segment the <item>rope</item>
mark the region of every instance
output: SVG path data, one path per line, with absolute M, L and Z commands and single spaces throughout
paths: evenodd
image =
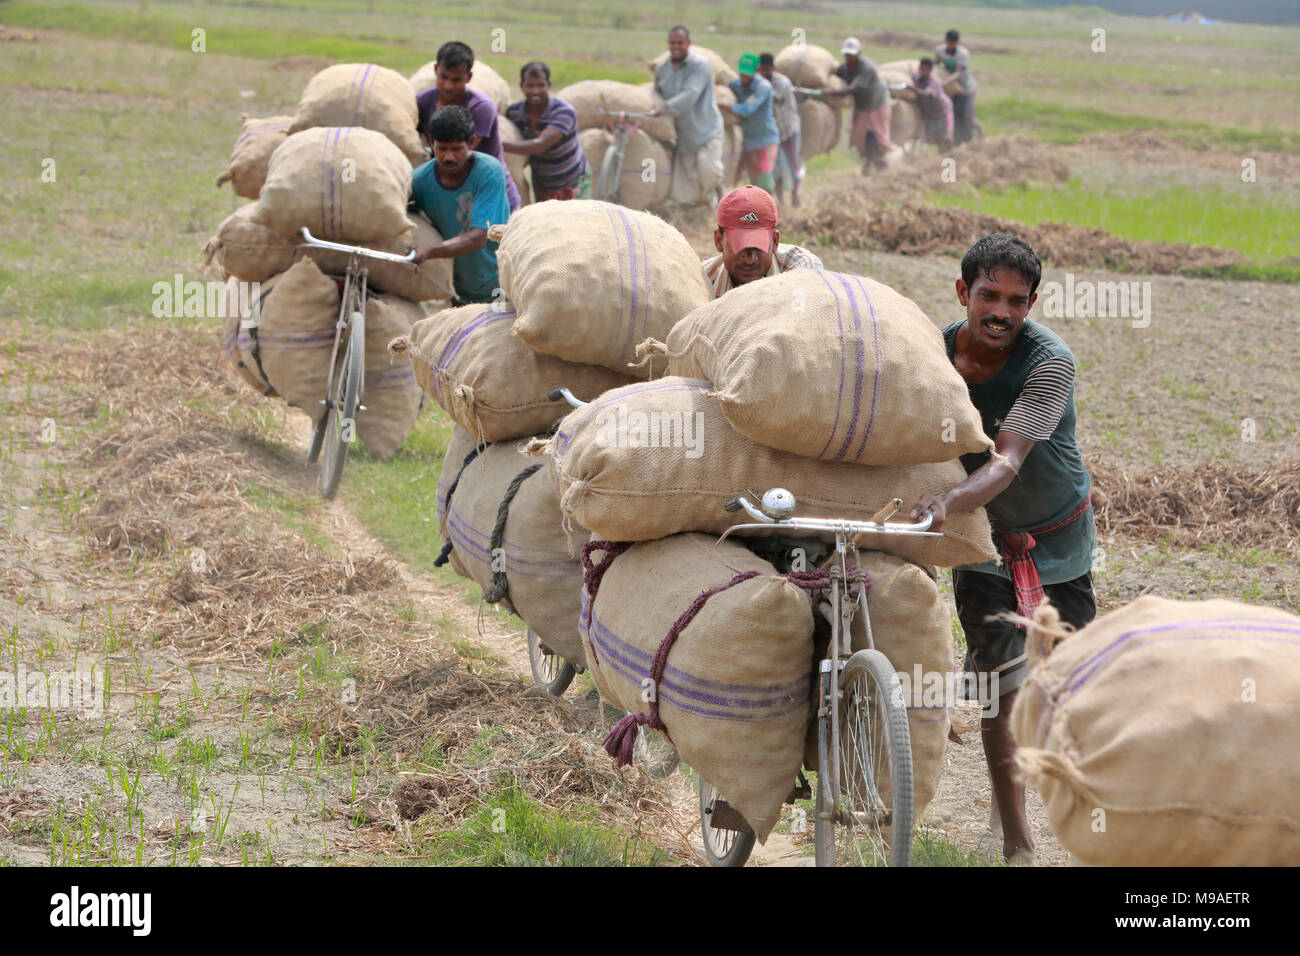
M 524 468 L 509 484 L 499 506 L 496 520 L 492 530 L 489 554 L 490 566 L 496 563 L 495 557 L 502 547 L 505 528 L 508 518 L 510 505 L 522 484 L 542 467 L 541 462 Z M 518 613 L 509 599 L 509 587 L 506 571 L 492 568 L 493 585 L 483 595 L 484 603 L 493 604 L 504 601 L 512 613 Z
M 451 508 L 452 497 L 466 468 L 490 443 L 486 443 L 482 446 L 477 445 L 466 455 L 459 469 L 455 478 L 448 489 L 444 504 L 444 513 L 449 516 Z M 433 563 L 435 567 L 441 567 L 445 565 L 453 548 L 453 542 L 448 534 L 448 539 L 444 544 L 438 556 Z

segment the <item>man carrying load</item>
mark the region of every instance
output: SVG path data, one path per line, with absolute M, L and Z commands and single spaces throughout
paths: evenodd
M 715 246 L 720 255 L 704 258 L 702 266 L 705 281 L 716 299 L 736 286 L 794 269 L 824 269 L 818 256 L 796 245 L 779 243 L 777 204 L 768 192 L 753 184 L 732 190 L 718 204 Z
M 759 58 L 752 54 L 743 54 L 738 61 L 738 77 L 728 85 L 737 98 L 734 106 L 724 107 L 740 118 L 742 133 L 742 146 L 733 181 L 739 181 L 743 170 L 747 171 L 751 183 L 771 193 L 775 191 L 774 175 L 779 139 L 779 135 L 773 113 L 772 86 L 764 77 L 756 75 L 759 67 Z
M 416 266 L 432 258 L 453 258 L 454 304 L 494 302 L 499 285 L 496 251 L 498 244 L 487 239 L 488 227 L 506 222 L 511 212 L 506 196 L 506 172 L 504 166 L 489 155 L 472 150 L 471 142 L 475 137 L 474 119 L 465 108 L 453 106 L 440 109 L 430 117 L 425 133 L 433 149 L 433 159 L 412 171 L 411 208 L 426 215 L 445 241 L 417 250 Z
M 920 58 L 918 72 L 911 74 L 909 86 L 916 95 L 916 102 L 924 128 L 927 141 L 935 143 L 941 152 L 952 148 L 953 122 L 953 105 L 938 79 L 933 73 L 934 61 L 930 57 Z
M 951 96 L 954 115 L 954 144 L 959 145 L 974 138 L 979 129 L 974 113 L 976 93 L 976 82 L 970 70 L 970 55 L 968 49 L 959 44 L 960 32 L 952 28 L 946 32 L 944 43 L 935 46 L 934 56 L 951 73 L 956 74 L 960 87 L 960 92 Z
M 712 68 L 704 57 L 690 50 L 689 34 L 685 26 L 674 26 L 668 36 L 669 56 L 655 69 L 654 90 L 665 102 L 651 111 L 656 115 L 664 113 L 674 118 L 677 139 L 670 195 L 677 203 L 688 204 L 717 200 L 724 174 L 722 157 L 724 133 L 723 121 L 715 100 Z
M 1012 865 L 1033 865 L 1033 845 L 1024 807 L 1024 786 L 1017 779 L 1010 719 L 1016 693 L 1028 674 L 1024 629 L 1000 616 L 1013 612 L 1028 617 L 1040 601 L 1049 600 L 1064 622 L 1080 628 L 1095 618 L 1096 606 L 1090 571 L 1097 543 L 1090 498 L 1091 482 L 1075 437 L 1075 362 L 1068 346 L 1050 329 L 1025 317 L 1035 301 L 1042 265 L 1030 245 L 1016 236 L 994 234 L 981 238 L 965 253 L 955 291 L 967 317 L 942 329 L 949 356 L 967 384 L 971 400 L 980 413 L 985 433 L 995 437 L 995 452 L 961 456 L 969 477 L 940 495 L 923 494 L 910 513 L 916 521 L 927 507 L 934 515 L 932 530 L 941 530 L 947 514 L 986 507 L 1002 560 L 953 569 L 954 596 L 968 646 L 967 670 L 978 673 L 981 687 L 989 687 L 981 735 L 993 791 L 992 825 L 1002 836 L 1004 857 Z
M 834 74 L 847 83 L 853 95 L 853 106 L 850 145 L 857 150 L 862 160 L 861 172 L 866 175 L 872 166 L 883 169 L 888 165 L 884 155 L 893 147 L 890 131 L 891 102 L 888 88 L 871 60 L 861 57 L 861 43 L 856 37 L 847 37 L 842 46 L 843 62 L 836 69 Z
M 793 85 L 789 78 L 775 70 L 773 53 L 761 53 L 758 71 L 771 84 L 773 93 L 773 114 L 778 130 L 779 141 L 778 152 L 778 166 L 776 174 L 776 196 L 778 203 L 783 201 L 783 184 L 788 180 L 791 184 L 791 203 L 796 207 L 800 205 L 799 189 L 803 176 L 803 163 L 801 157 L 801 119 Z
M 474 54 L 470 47 L 458 41 L 448 41 L 438 49 L 435 67 L 437 79 L 436 85 L 417 94 L 418 128 L 422 133 L 427 129 L 430 118 L 438 109 L 448 106 L 464 107 L 472 116 L 475 128 L 470 148 L 491 156 L 505 168 L 505 159 L 500 136 L 496 105 L 485 95 L 466 86 L 473 74 Z M 521 196 L 507 168 L 505 174 L 506 190 L 511 212 L 521 206 Z

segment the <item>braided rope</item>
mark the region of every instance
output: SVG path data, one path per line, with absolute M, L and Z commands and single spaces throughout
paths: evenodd
M 496 555 L 501 551 L 510 506 L 521 485 L 541 468 L 543 464 L 539 463 L 525 467 L 508 485 L 498 509 L 496 520 L 492 529 L 489 556 L 490 567 L 496 563 Z M 503 601 L 513 614 L 517 612 L 509 598 L 509 585 L 505 570 L 492 569 L 492 586 L 482 594 L 484 602 L 494 604 Z
M 447 491 L 444 504 L 444 514 L 450 515 L 452 496 L 457 488 L 463 474 L 470 463 L 479 455 L 480 451 L 484 450 L 492 443 L 485 443 L 481 445 L 476 445 L 465 457 L 453 481 Z M 435 567 L 441 567 L 445 565 L 453 548 L 453 543 L 449 535 L 447 540 L 444 544 L 438 556 L 433 563 Z

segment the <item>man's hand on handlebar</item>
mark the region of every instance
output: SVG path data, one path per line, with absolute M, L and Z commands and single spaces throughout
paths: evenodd
M 929 530 L 933 532 L 941 531 L 943 523 L 946 519 L 946 507 L 941 499 L 931 494 L 927 493 L 922 495 L 912 509 L 909 515 L 910 520 L 914 522 L 919 521 L 926 510 L 930 510 L 933 516 L 932 522 Z
M 662 116 L 662 111 L 661 107 L 657 105 L 653 105 L 650 110 L 650 114 L 654 117 Z

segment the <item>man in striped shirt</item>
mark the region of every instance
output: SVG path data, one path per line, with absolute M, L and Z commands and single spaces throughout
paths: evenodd
M 502 142 L 504 151 L 530 157 L 535 201 L 589 198 L 589 177 L 584 153 L 578 139 L 578 124 L 576 111 L 570 104 L 551 95 L 549 67 L 542 61 L 532 61 L 521 67 L 520 82 L 525 99 L 508 105 L 506 115 L 519 129 L 523 139 L 517 143 Z
M 968 646 L 967 669 L 979 675 L 983 710 L 981 735 L 993 791 L 990 825 L 1010 865 L 1033 865 L 1033 845 L 1024 807 L 1024 786 L 1016 778 L 1010 718 L 1017 691 L 1028 674 L 1024 630 L 1001 616 L 1012 612 L 1028 617 L 1045 597 L 1058 611 L 1062 620 L 1078 629 L 1094 619 L 1097 607 L 1090 572 L 1096 547 L 1096 531 L 1091 510 L 1090 479 L 1075 437 L 1075 363 L 1069 347 L 1050 329 L 1025 317 L 1035 301 L 1042 265 L 1031 247 L 1019 237 L 994 234 L 979 239 L 964 256 L 955 292 L 967 318 L 942 330 L 948 354 L 965 381 L 986 433 L 995 437 L 995 452 L 961 456 L 969 477 L 941 495 L 923 494 L 911 512 L 914 521 L 928 508 L 935 515 L 932 530 L 941 530 L 947 513 L 986 508 L 1002 560 L 953 569 L 954 596 Z
M 796 245 L 779 243 L 777 206 L 771 195 L 759 186 L 747 185 L 730 191 L 718 204 L 715 246 L 719 254 L 702 260 L 702 272 L 714 298 L 721 296 L 736 286 L 797 268 L 824 269 L 818 256 Z

